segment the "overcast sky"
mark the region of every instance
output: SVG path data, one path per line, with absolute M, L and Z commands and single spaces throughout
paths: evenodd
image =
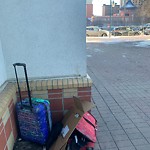
M 102 14 L 102 5 L 105 4 L 110 4 L 110 0 L 93 0 L 93 14 L 97 16 L 101 16 Z M 114 0 L 114 1 L 115 3 L 120 4 L 120 0 Z M 112 1 L 113 1 L 113 0 L 112 0 Z

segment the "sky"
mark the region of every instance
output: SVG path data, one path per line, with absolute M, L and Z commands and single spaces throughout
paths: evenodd
M 102 14 L 102 5 L 104 4 L 108 4 L 109 5 L 110 4 L 110 0 L 93 0 L 93 14 L 96 16 L 101 16 Z M 114 2 L 118 4 L 120 4 L 120 0 L 114 0 Z M 112 1 L 113 1 L 113 0 L 112 0 Z

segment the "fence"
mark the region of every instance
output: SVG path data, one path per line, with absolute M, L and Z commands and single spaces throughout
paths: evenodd
M 129 16 L 122 17 L 120 16 L 112 16 L 111 19 L 111 26 L 122 26 L 137 25 L 143 25 L 149 22 L 150 22 L 150 18 L 137 17 Z M 102 26 L 106 26 L 110 25 L 110 16 L 104 16 L 99 17 L 95 17 L 93 21 L 94 22 L 87 21 L 87 25 Z

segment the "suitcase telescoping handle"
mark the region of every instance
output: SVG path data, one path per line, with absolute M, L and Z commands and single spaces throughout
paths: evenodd
M 21 103 L 21 107 L 23 108 L 22 100 L 20 87 L 18 78 L 17 71 L 16 67 L 19 66 L 24 67 L 25 78 L 26 80 L 28 94 L 30 106 L 31 112 L 32 110 L 32 103 L 30 89 L 28 79 L 26 65 L 25 63 L 15 63 L 13 64 L 15 71 L 16 78 L 18 89 L 19 95 Z

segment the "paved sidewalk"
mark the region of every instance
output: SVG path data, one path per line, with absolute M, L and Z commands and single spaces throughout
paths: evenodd
M 126 48 L 124 44 L 122 44 L 122 48 L 119 52 L 116 47 L 121 48 L 120 42 L 118 45 L 93 45 L 87 44 L 88 55 L 92 55 L 88 59 L 88 73 L 93 81 L 93 87 L 92 91 L 93 97 L 93 101 L 96 105 L 92 112 L 98 121 L 97 142 L 94 150 L 150 150 L 150 68 L 149 70 L 150 61 L 148 61 L 148 55 L 150 58 L 150 52 L 148 48 L 138 49 L 133 47 L 132 46 L 130 50 Z M 128 53 L 130 55 L 126 61 L 122 57 L 120 60 L 120 54 Z M 97 49 L 97 52 L 94 52 L 94 49 Z M 138 51 L 142 49 L 142 53 Z M 133 58 L 133 54 L 137 56 Z M 139 59 L 140 63 L 136 63 Z M 140 59 L 138 54 L 141 54 Z
M 137 36 L 113 36 L 109 38 L 110 37 L 86 37 L 86 42 L 89 43 L 94 42 L 92 43 L 98 42 L 102 42 L 100 43 L 107 42 L 122 41 L 137 41 L 146 40 L 150 39 L 150 35 L 141 35 Z

